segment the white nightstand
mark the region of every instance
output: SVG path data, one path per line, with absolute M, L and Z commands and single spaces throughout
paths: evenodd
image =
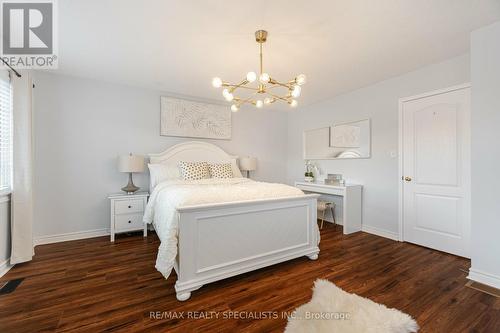
M 130 195 L 123 193 L 112 194 L 108 197 L 111 202 L 110 238 L 112 243 L 114 241 L 116 233 L 128 232 L 133 231 L 142 230 L 145 238 L 147 235 L 147 225 L 143 221 L 144 210 L 145 210 L 149 193 L 147 192 L 137 192 L 136 194 Z

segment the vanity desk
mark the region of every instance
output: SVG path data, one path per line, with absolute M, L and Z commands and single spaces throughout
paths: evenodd
M 325 184 L 324 182 L 316 182 L 296 181 L 295 186 L 303 191 L 321 194 L 337 196 L 341 196 L 343 200 L 343 233 L 348 234 L 361 231 L 362 225 L 362 185 L 352 184 L 347 184 L 343 186 Z

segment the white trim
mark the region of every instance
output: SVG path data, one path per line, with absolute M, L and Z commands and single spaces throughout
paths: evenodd
M 10 258 L 7 258 L 7 259 L 0 263 L 0 277 L 1 277 L 7 273 L 14 265 L 12 265 L 8 262 L 10 262 Z M 10 192 L 8 193 L 2 193 L 0 196 L 0 204 L 10 202 Z M 9 222 L 8 222 L 9 224 L 11 223 Z
M 13 191 L 9 188 L 5 188 L 0 190 L 0 197 L 10 196 L 12 192 Z
M 368 233 L 382 237 L 390 239 L 395 241 L 399 241 L 398 234 L 397 232 L 394 232 L 367 225 L 363 225 L 362 227 L 362 231 Z
M 94 229 L 96 230 L 91 230 L 75 232 L 61 234 L 41 236 L 34 238 L 34 244 L 35 246 L 39 245 L 55 243 L 68 241 L 75 240 L 91 238 L 111 235 L 109 229 Z
M 471 88 L 471 83 L 469 82 L 449 87 L 431 91 L 420 94 L 402 98 L 398 99 L 401 103 L 410 101 L 414 100 L 442 94 L 454 91 L 459 90 L 470 88 Z
M 402 242 L 404 241 L 403 228 L 403 166 L 403 106 L 403 99 L 399 99 L 398 114 L 398 185 L 398 241 Z
M 402 179 L 403 175 L 403 115 L 403 103 L 414 100 L 432 96 L 450 92 L 463 89 L 471 88 L 471 82 L 432 91 L 417 95 L 401 98 L 399 100 L 398 123 L 398 180 L 399 184 L 398 189 L 398 241 L 404 241 L 404 237 L 403 230 L 404 232 L 403 213 L 403 183 Z
M 9 258 L 4 261 L 5 262 L 0 263 L 0 277 L 1 277 L 7 273 L 14 265 L 12 265 L 8 262 L 10 262 L 10 258 Z
M 10 202 L 11 198 L 11 196 L 10 191 L 9 193 L 1 194 L 0 195 L 0 204 L 3 203 Z
M 469 279 L 495 288 L 500 289 L 500 276 L 495 275 L 493 274 L 487 273 L 483 271 L 470 268 L 469 271 L 469 275 L 466 277 Z

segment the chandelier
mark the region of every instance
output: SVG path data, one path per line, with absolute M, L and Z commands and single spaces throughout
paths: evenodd
M 263 44 L 266 42 L 268 33 L 264 30 L 257 30 L 255 34 L 256 41 L 259 45 L 260 65 L 260 71 L 258 77 L 255 72 L 248 72 L 245 78 L 239 83 L 233 84 L 222 81 L 222 79 L 218 77 L 213 78 L 212 83 L 213 87 L 218 88 L 223 88 L 222 94 L 226 101 L 232 102 L 231 109 L 233 112 L 237 112 L 242 104 L 251 104 L 258 108 L 274 103 L 277 101 L 288 103 L 291 107 L 296 107 L 298 103 L 296 99 L 300 96 L 301 90 L 301 86 L 306 83 L 306 76 L 303 74 L 297 75 L 294 79 L 287 82 L 281 82 L 276 80 L 263 70 L 263 56 L 262 52 Z M 249 90 L 250 96 L 244 97 L 236 96 L 235 91 L 240 90 Z

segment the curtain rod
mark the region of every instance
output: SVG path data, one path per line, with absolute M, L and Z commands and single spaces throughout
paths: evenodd
M 0 58 L 5 65 L 11 70 L 15 73 L 16 76 L 20 78 L 21 76 L 22 75 L 13 68 L 1 57 Z

